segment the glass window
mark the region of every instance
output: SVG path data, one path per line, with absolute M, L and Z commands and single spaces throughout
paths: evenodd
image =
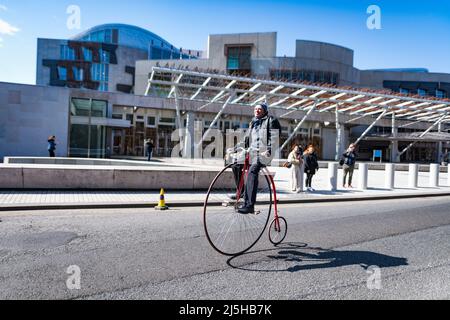
M 106 154 L 106 128 L 102 126 L 96 126 L 82 125 L 72 124 L 70 132 L 70 156 L 73 157 L 96 158 L 104 158 Z
M 107 92 L 108 90 L 108 83 L 104 82 L 102 82 L 99 87 L 99 91 Z
M 83 81 L 83 69 L 80 69 L 76 67 L 72 67 L 73 72 L 75 81 Z
M 94 117 L 99 117 L 106 118 L 107 114 L 107 102 L 105 101 L 93 100 L 92 103 L 92 111 L 91 116 Z
M 426 96 L 427 94 L 426 90 L 418 88 L 420 89 L 417 90 L 417 94 L 420 96 Z
M 96 117 L 103 117 L 103 118 L 107 116 L 107 101 L 93 100 L 91 105 L 91 100 L 85 99 L 73 98 L 71 101 L 71 116 Z
M 75 54 L 74 50 L 67 45 L 61 45 L 60 50 L 60 59 L 63 60 L 75 60 Z
M 70 132 L 70 157 L 88 157 L 89 143 L 89 126 L 87 125 L 72 124 Z
M 110 63 L 110 53 L 107 51 L 100 49 L 100 57 L 101 63 L 108 64 Z
M 90 134 L 89 157 L 92 158 L 104 158 L 106 153 L 106 127 L 102 126 L 90 126 Z
M 162 123 L 166 123 L 166 124 L 168 123 L 173 124 L 171 123 L 175 124 L 175 118 L 160 118 L 160 121 L 158 122 Z
M 92 61 L 92 51 L 86 48 L 83 48 L 83 59 L 86 61 Z
M 227 56 L 227 70 L 240 70 L 247 71 L 251 70 L 251 47 L 228 47 Z
M 67 80 L 67 69 L 63 67 L 58 67 L 58 70 L 59 80 Z
M 86 99 L 79 99 L 75 98 L 71 100 L 71 115 L 74 116 L 82 116 L 89 117 L 90 113 L 90 100 Z
M 131 124 L 134 124 L 134 115 L 132 114 L 127 114 L 126 116 L 126 120 L 130 121 Z
M 110 29 L 106 30 L 105 31 L 105 42 L 107 43 L 111 43 L 112 41 L 112 30 Z
M 436 97 L 439 98 L 446 98 L 446 94 L 445 91 L 437 89 L 436 92 Z
M 409 90 L 404 88 L 400 88 L 399 91 L 401 94 L 409 94 L 410 91 Z
M 154 117 L 148 117 L 147 120 L 147 125 L 152 127 L 155 126 L 156 126 L 156 118 Z
M 112 117 L 114 119 L 122 120 L 123 119 L 123 115 L 121 114 L 113 114 Z

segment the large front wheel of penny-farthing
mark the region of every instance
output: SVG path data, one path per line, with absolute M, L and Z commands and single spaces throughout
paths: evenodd
M 251 249 L 258 241 L 261 237 L 266 229 L 270 217 L 272 205 L 272 194 L 268 177 L 264 174 L 265 170 L 261 170 L 257 191 L 257 199 L 255 207 L 255 213 L 251 214 L 242 214 L 237 211 L 244 205 L 245 189 L 238 192 L 232 169 L 232 164 L 217 175 L 210 187 L 204 205 L 204 227 L 208 241 L 215 250 L 223 255 L 232 256 L 236 256 L 244 253 Z M 238 193 L 242 195 L 240 199 L 236 200 Z

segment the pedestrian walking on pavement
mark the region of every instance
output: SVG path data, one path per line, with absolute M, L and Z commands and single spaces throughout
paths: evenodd
M 309 192 L 315 191 L 315 190 L 312 186 L 312 179 L 319 169 L 318 158 L 313 145 L 309 145 L 306 150 L 303 156 L 304 162 L 304 171 L 307 176 L 306 183 L 306 187 Z
M 341 163 L 343 163 L 344 176 L 343 181 L 343 187 L 353 188 L 352 184 L 354 169 L 355 169 L 356 159 L 357 156 L 355 151 L 356 147 L 356 145 L 355 144 L 351 144 L 347 150 L 342 156 Z M 348 185 L 346 184 L 347 180 L 347 175 L 348 177 Z
M 55 155 L 56 145 L 56 136 L 50 136 L 48 139 L 48 147 L 49 157 L 53 158 L 57 155 Z
M 152 158 L 154 147 L 153 141 L 149 139 L 150 140 L 146 140 L 145 146 L 145 150 L 147 158 L 148 161 L 150 162 Z
M 288 162 L 291 166 L 291 190 L 294 192 L 299 193 L 303 191 L 303 163 L 304 165 L 302 154 L 303 156 L 303 150 L 300 146 L 296 145 L 291 152 L 288 157 Z

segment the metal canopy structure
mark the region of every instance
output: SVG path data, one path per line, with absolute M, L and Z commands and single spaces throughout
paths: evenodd
M 358 142 L 365 137 L 372 127 L 383 118 L 392 118 L 413 123 L 425 122 L 430 124 L 429 132 L 437 125 L 450 122 L 450 100 L 430 97 L 420 97 L 394 93 L 390 91 L 365 89 L 358 89 L 325 85 L 318 86 L 304 83 L 275 81 L 213 73 L 171 68 L 153 67 L 145 95 L 154 95 L 193 101 L 201 101 L 205 103 L 199 110 L 213 103 L 223 104 L 221 111 L 209 128 L 214 127 L 228 106 L 235 104 L 253 107 L 259 103 L 264 102 L 272 108 L 282 109 L 286 111 L 281 118 L 286 117 L 297 111 L 306 112 L 295 131 L 282 148 L 286 146 L 312 112 L 327 112 L 347 115 L 355 118 L 348 122 L 363 118 L 373 118 L 373 123 L 360 138 Z

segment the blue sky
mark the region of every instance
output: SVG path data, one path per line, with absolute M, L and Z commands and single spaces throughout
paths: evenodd
M 219 1 L 213 0 L 129 0 L 125 1 L 113 0 L 70 0 L 0 0 L 0 81 L 34 84 L 36 68 L 36 38 L 68 38 L 95 25 L 113 22 L 132 24 L 145 28 L 159 35 L 178 47 L 206 50 L 208 34 L 224 33 L 278 31 L 278 55 L 294 56 L 295 52 L 295 39 L 305 39 L 329 42 L 352 48 L 355 52 L 355 66 L 360 69 L 414 67 L 428 68 L 432 72 L 450 72 L 450 1 L 443 0 L 413 1 L 320 0 L 298 1 L 238 0 Z M 381 8 L 382 30 L 369 30 L 365 24 L 369 16 L 366 11 L 370 5 L 377 5 Z M 81 10 L 81 30 L 70 30 L 65 26 L 69 15 L 65 12 L 69 5 L 78 5 Z

